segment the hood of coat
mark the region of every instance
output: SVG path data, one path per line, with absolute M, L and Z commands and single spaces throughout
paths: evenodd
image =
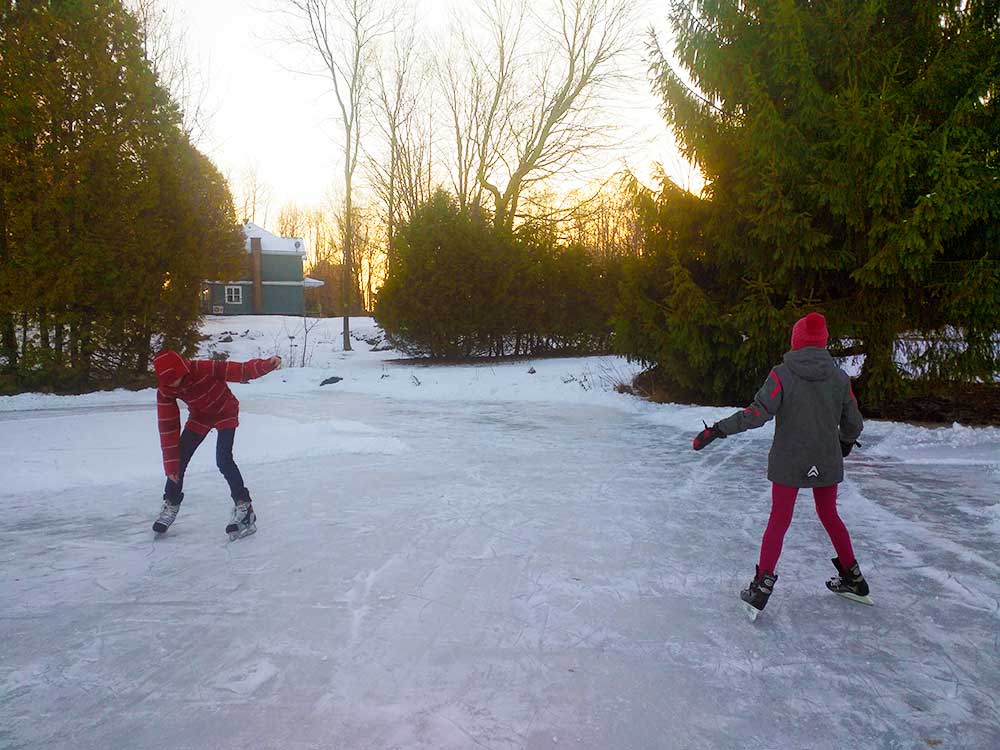
M 783 358 L 783 362 L 793 374 L 805 380 L 812 381 L 818 381 L 826 379 L 834 374 L 838 368 L 827 348 L 813 347 L 805 347 L 800 349 L 787 352 Z
M 170 350 L 166 350 L 158 355 L 154 360 L 154 370 L 157 376 L 158 382 L 161 387 L 171 387 L 173 383 L 190 373 L 190 368 L 187 363 L 177 352 Z

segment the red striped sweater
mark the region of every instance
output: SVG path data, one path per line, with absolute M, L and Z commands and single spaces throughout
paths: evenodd
M 185 428 L 205 436 L 212 428 L 225 429 L 238 427 L 239 403 L 225 381 L 246 383 L 273 370 L 275 365 L 268 359 L 255 359 L 244 363 L 228 361 L 183 360 L 171 351 L 173 367 L 186 371 L 180 384 L 176 388 L 161 379 L 157 393 L 157 407 L 160 441 L 166 475 L 176 475 L 180 468 L 179 442 L 180 434 L 180 411 L 177 403 L 178 399 L 187 403 L 189 413 Z M 172 370 L 170 376 L 182 374 Z

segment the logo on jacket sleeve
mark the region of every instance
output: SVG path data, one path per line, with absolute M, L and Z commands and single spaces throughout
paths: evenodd
M 807 473 L 807 478 L 815 478 L 819 477 L 820 473 L 816 466 L 814 464 Z

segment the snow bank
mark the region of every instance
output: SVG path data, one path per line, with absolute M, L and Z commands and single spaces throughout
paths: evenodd
M 309 409 L 290 411 L 276 402 L 309 400 L 329 394 L 357 394 L 401 400 L 464 402 L 515 402 L 599 406 L 633 413 L 638 419 L 694 436 L 703 421 L 711 425 L 742 406 L 717 408 L 677 404 L 654 404 L 615 392 L 615 385 L 631 382 L 642 366 L 614 356 L 538 359 L 458 365 L 420 364 L 384 347 L 383 333 L 371 317 L 351 318 L 353 351 L 342 349 L 342 319 L 310 319 L 282 316 L 209 317 L 205 319 L 199 356 L 243 360 L 280 354 L 287 366 L 252 383 L 231 385 L 237 396 L 254 414 L 251 430 L 241 429 L 239 453 L 248 460 L 267 461 L 302 455 L 324 455 L 343 451 L 393 453 L 407 449 L 403 444 L 365 433 L 366 426 L 360 423 L 302 422 Z M 158 470 L 158 449 L 153 414 L 154 390 L 134 392 L 121 390 L 73 396 L 34 394 L 0 397 L 0 414 L 23 413 L 26 418 L 0 438 L 0 457 L 25 481 L 44 473 L 52 485 L 96 480 L 113 460 L 117 470 L 145 477 Z M 865 456 L 901 463 L 1000 466 L 1000 429 L 961 427 L 928 428 L 888 422 L 868 422 L 862 441 Z M 55 417 L 70 410 L 96 416 L 86 420 L 95 430 L 83 438 Z M 754 442 L 771 440 L 773 423 L 739 438 Z M 330 375 L 342 378 L 337 384 L 319 386 Z
M 286 367 L 252 384 L 252 393 L 279 396 L 298 396 L 321 389 L 320 383 L 329 376 L 342 377 L 343 381 L 323 388 L 403 399 L 428 400 L 548 402 L 597 404 L 625 408 L 627 400 L 613 391 L 617 384 L 630 382 L 643 367 L 619 357 L 551 358 L 455 365 L 424 364 L 408 359 L 394 350 L 373 351 L 383 344 L 383 333 L 372 318 L 351 318 L 352 352 L 342 351 L 342 319 L 310 319 L 307 337 L 303 318 L 276 316 L 249 316 L 237 318 L 209 317 L 203 330 L 208 337 L 200 349 L 202 357 L 225 354 L 235 360 L 281 355 Z
M 133 480 L 160 481 L 162 476 L 155 407 L 147 402 L 147 406 L 122 410 L 78 410 L 74 412 L 25 414 L 6 423 L 0 433 L 0 462 L 5 468 L 5 485 L 12 491 L 50 490 Z M 237 432 L 237 457 L 239 462 L 248 465 L 285 459 L 343 454 L 397 454 L 407 450 L 403 442 L 361 423 L 332 419 L 313 422 L 256 413 L 242 417 L 249 427 Z M 206 445 L 195 454 L 189 473 L 214 472 L 214 436 L 210 436 Z
M 949 427 L 921 427 L 900 423 L 878 422 L 872 424 L 866 432 L 879 441 L 862 447 L 866 454 L 891 459 L 910 464 L 943 464 L 1000 466 L 1000 428 L 971 428 L 956 423 Z M 861 439 L 865 444 L 865 435 Z
M 111 391 L 103 391 L 77 395 L 61 395 L 37 393 L 25 393 L 12 396 L 0 396 L 0 412 L 31 410 L 32 411 L 68 409 L 117 407 L 149 404 L 152 397 L 155 403 L 154 390 L 134 391 L 118 389 Z

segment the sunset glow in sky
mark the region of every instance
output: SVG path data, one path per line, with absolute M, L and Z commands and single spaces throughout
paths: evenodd
M 238 188 L 241 175 L 253 166 L 272 194 L 266 220 L 258 215 L 258 223 L 273 224 L 282 205 L 293 201 L 301 205 L 322 204 L 342 178 L 338 156 L 342 150 L 340 132 L 328 79 L 302 74 L 304 49 L 288 41 L 287 19 L 274 11 L 283 4 L 278 0 L 162 0 L 187 36 L 190 63 L 204 81 L 208 128 L 197 143 Z M 612 118 L 620 118 L 624 140 L 619 151 L 600 155 L 600 163 L 593 164 L 594 174 L 609 174 L 628 164 L 642 179 L 648 179 L 653 161 L 661 161 L 669 174 L 682 185 L 698 183 L 677 153 L 672 138 L 657 112 L 657 103 L 641 73 L 645 70 L 643 36 L 651 25 L 663 33 L 665 12 L 661 9 L 639 15 L 635 35 L 638 43 L 626 64 L 640 73 L 631 90 L 621 92 L 620 101 L 611 108 Z M 418 37 L 429 42 L 428 48 L 447 43 L 447 17 L 463 0 L 416 0 Z

